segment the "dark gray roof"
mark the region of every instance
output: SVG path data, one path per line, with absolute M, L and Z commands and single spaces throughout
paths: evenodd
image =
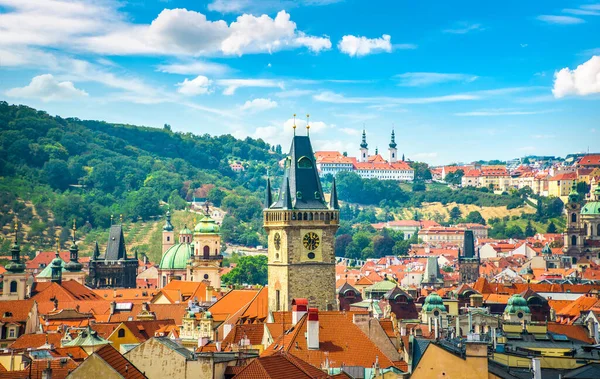
M 464 233 L 464 238 L 463 255 L 461 255 L 465 258 L 471 258 L 475 257 L 475 248 L 473 231 L 471 230 L 465 230 Z
M 158 342 L 162 343 L 164 345 L 168 348 L 178 353 L 183 356 L 188 360 L 194 360 L 196 355 L 182 345 L 179 344 L 167 337 L 154 337 L 153 339 Z
M 285 171 L 277 202 L 269 207 L 272 209 L 284 209 L 289 208 L 290 201 L 294 209 L 328 209 L 324 199 L 322 188 L 318 174 L 313 150 L 308 136 L 294 136 L 289 155 L 285 161 Z M 290 194 L 290 198 L 286 197 L 288 189 Z
M 112 225 L 109 232 L 109 236 L 105 255 L 104 259 L 110 261 L 112 260 L 127 259 L 127 255 L 122 228 L 122 225 Z
M 600 378 L 600 363 L 591 363 L 586 365 L 572 370 L 561 376 L 565 379 L 591 379 Z

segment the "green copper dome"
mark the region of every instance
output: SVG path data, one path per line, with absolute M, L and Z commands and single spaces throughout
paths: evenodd
M 194 230 L 195 233 L 212 234 L 218 234 L 220 229 L 219 227 L 213 219 L 205 215 L 195 227 Z
M 426 297 L 425 302 L 422 308 L 423 311 L 428 312 L 432 312 L 436 309 L 443 310 L 441 311 L 446 311 L 446 308 L 440 295 L 435 292 L 432 293 Z
M 552 251 L 548 243 L 546 243 L 544 247 L 541 252 L 543 253 L 541 254 L 552 254 Z
M 186 243 L 180 243 L 172 246 L 164 253 L 159 266 L 160 269 L 168 270 L 177 269 L 185 269 L 187 265 L 188 261 L 193 255 L 193 245 Z
M 61 267 L 61 271 L 66 272 L 65 263 L 61 258 L 54 258 L 49 265 L 47 265 L 37 276 L 36 274 L 36 278 L 45 279 L 51 279 L 52 275 L 52 270 L 53 266 L 57 266 L 57 265 Z
M 193 234 L 192 230 L 190 230 L 187 226 L 186 224 L 182 230 L 180 230 L 179 235 L 188 235 Z
M 524 313 L 531 313 L 530 308 L 528 307 L 526 299 L 519 294 L 515 294 L 510 297 L 508 301 L 507 305 L 504 311 L 504 313 L 514 314 L 520 311 Z
M 593 202 L 588 202 L 581 210 L 581 214 L 584 215 L 600 215 L 600 201 L 591 201 Z

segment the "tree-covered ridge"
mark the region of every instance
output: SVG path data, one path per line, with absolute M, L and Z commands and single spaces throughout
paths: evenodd
M 231 204 L 237 209 L 228 209 L 235 222 L 250 223 L 258 216 L 267 169 L 278 176 L 280 169 L 277 163 L 281 158 L 270 145 L 259 139 L 238 140 L 230 135 L 214 136 L 175 132 L 167 125 L 162 129 L 58 117 L 24 106 L 0 102 L 0 203 L 2 207 L 1 225 L 6 234 L 16 214 L 26 225 L 26 237 L 38 237 L 36 249 L 52 245 L 50 234 L 61 227 L 70 225 L 75 218 L 85 230 L 109 227 L 111 215 L 129 220 L 147 220 L 164 212 L 158 205 L 167 201 L 172 207 L 180 208 L 195 197 L 205 197 L 224 206 Z M 237 174 L 230 169 L 230 163 L 242 161 L 247 169 Z M 258 243 L 260 228 L 251 223 L 244 232 L 252 234 Z M 250 209 L 238 209 L 239 197 L 244 198 Z M 68 234 L 62 233 L 63 241 Z

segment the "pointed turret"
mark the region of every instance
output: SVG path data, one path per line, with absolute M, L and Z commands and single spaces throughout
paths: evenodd
M 391 135 L 391 141 L 389 145 L 390 148 L 394 149 L 398 146 L 397 145 L 395 141 L 395 134 L 394 130 L 392 130 Z
M 331 193 L 330 197 L 329 208 L 332 209 L 339 209 L 339 205 L 338 200 L 337 191 L 335 178 L 333 178 Z
M 402 162 L 406 161 L 405 160 L 405 156 L 406 155 L 402 154 Z
M 60 251 L 59 253 L 60 246 L 59 239 L 57 236 L 56 241 L 56 249 L 55 258 L 51 261 L 50 265 L 51 269 L 51 281 L 60 285 L 62 281 L 62 277 L 63 263 L 64 263 L 60 257 Z
M 570 192 L 568 196 L 569 198 L 569 202 L 576 203 L 574 202 L 578 202 L 579 198 L 579 194 L 577 191 L 577 189 L 576 182 L 574 181 Z
M 14 242 L 10 249 L 12 257 L 10 262 L 5 266 L 6 270 L 12 273 L 20 273 L 24 272 L 25 268 L 25 264 L 21 263 L 20 252 L 20 247 L 18 243 L 18 222 L 15 222 L 14 227 Z
M 171 223 L 171 214 L 169 210 L 166 213 L 166 221 L 164 226 L 163 227 L 163 231 L 173 231 L 174 229 L 173 225 Z
M 362 136 L 362 141 L 360 145 L 361 148 L 367 149 L 368 147 L 368 145 L 366 141 L 366 133 L 365 129 L 363 129 Z
M 290 194 L 290 189 L 289 178 L 286 178 L 284 194 L 283 199 L 283 209 L 293 209 L 291 193 Z
M 308 136 L 294 136 L 289 155 L 286 159 L 283 180 L 280 187 L 278 200 L 269 207 L 269 209 L 292 209 L 292 204 L 294 209 L 326 209 L 328 208 L 325 202 L 320 180 L 316 165 L 314 153 Z
M 76 243 L 76 224 L 74 219 L 72 231 L 72 243 L 69 250 L 70 252 L 70 260 L 65 266 L 66 271 L 74 272 L 81 271 L 82 267 L 82 264 L 78 262 L 78 247 Z
M 95 243 L 93 255 L 92 259 L 94 260 L 98 260 L 100 255 L 98 242 L 96 240 Z
M 270 178 L 268 175 L 267 180 L 265 198 L 265 208 L 269 208 L 273 202 L 272 199 L 272 192 L 271 187 Z

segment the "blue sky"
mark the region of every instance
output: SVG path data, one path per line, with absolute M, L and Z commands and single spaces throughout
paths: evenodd
M 177 131 L 257 137 L 288 148 L 294 112 L 298 115 L 297 125 L 303 127 L 306 114 L 310 113 L 311 135 L 316 149 L 340 150 L 356 156 L 362 127 L 366 127 L 370 149 L 386 150 L 391 129 L 395 128 L 399 150 L 409 158 L 436 165 L 480 159 L 508 159 L 531 154 L 558 155 L 600 149 L 600 5 L 592 1 L 483 1 L 237 0 L 224 1 L 154 0 L 0 0 L 0 99 L 25 104 L 59 115 L 160 127 L 167 122 Z

